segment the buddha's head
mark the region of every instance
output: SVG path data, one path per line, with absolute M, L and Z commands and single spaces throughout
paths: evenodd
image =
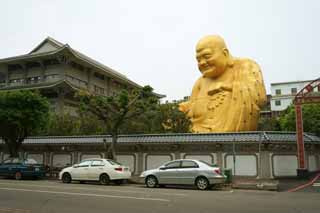
M 232 61 L 232 57 L 231 57 L 224 41 L 220 36 L 214 35 L 210 35 L 201 39 L 198 43 L 196 47 L 196 56 L 198 63 L 199 69 L 204 77 L 215 78 L 223 74 L 227 67 Z

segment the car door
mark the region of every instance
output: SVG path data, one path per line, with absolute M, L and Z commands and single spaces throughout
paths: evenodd
M 166 164 L 165 166 L 161 167 L 160 166 L 159 177 L 159 183 L 162 184 L 179 184 L 179 180 L 178 175 L 179 177 L 178 170 L 180 167 L 181 161 L 174 161 Z
M 194 184 L 195 182 L 196 177 L 198 176 L 199 166 L 195 161 L 189 160 L 182 160 L 181 164 L 181 168 L 179 170 L 179 180 L 181 183 L 182 184 Z
M 104 171 L 105 163 L 104 164 L 103 160 L 92 160 L 92 162 L 90 166 L 89 165 L 88 174 L 88 178 L 91 180 L 99 180 L 100 174 Z
M 77 180 L 88 180 L 88 177 L 89 167 L 91 163 L 91 161 L 90 160 L 87 160 L 83 161 L 77 165 L 73 167 L 71 174 L 72 175 L 72 179 Z
M 0 174 L 1 176 L 5 176 L 9 175 L 9 166 L 11 165 L 12 159 L 7 159 L 3 161 L 0 166 Z

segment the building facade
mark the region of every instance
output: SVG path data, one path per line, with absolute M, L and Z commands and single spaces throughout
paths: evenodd
M 297 93 L 302 89 L 309 83 L 313 81 L 309 80 L 307 81 L 294 81 L 290 82 L 272 83 L 271 86 L 271 101 L 270 103 L 271 107 L 271 111 L 276 114 L 286 109 L 290 105 L 291 105 L 294 98 Z M 316 91 L 314 92 L 318 92 L 320 91 Z
M 112 69 L 88 57 L 72 48 L 67 44 L 63 44 L 49 37 L 43 41 L 28 54 L 8 58 L 0 59 L 0 91 L 18 90 L 25 89 L 35 89 L 39 90 L 41 94 L 47 97 L 53 110 L 61 112 L 71 111 L 77 106 L 77 102 L 74 97 L 75 92 L 82 89 L 100 95 L 113 95 L 122 89 L 132 90 L 142 87 L 128 78 L 127 77 Z

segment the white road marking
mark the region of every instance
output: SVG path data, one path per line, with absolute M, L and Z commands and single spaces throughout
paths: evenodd
M 320 183 L 314 183 L 313 186 L 316 187 L 320 187 Z
M 0 208 L 0 212 L 7 212 L 22 213 L 31 213 L 31 210 L 23 209 L 8 208 Z
M 125 190 L 118 190 L 108 189 L 106 186 L 105 189 L 90 188 L 78 187 L 73 187 L 51 186 L 44 186 L 32 184 L 28 185 L 29 184 L 11 183 L 0 183 L 0 185 L 8 185 L 8 184 L 16 186 L 21 186 L 47 188 L 55 188 L 62 189 L 60 188 L 67 189 L 72 189 L 87 190 L 96 191 L 111 192 L 130 193 L 144 194 L 149 193 L 156 193 L 160 195 L 164 195 L 181 196 L 189 196 L 185 194 L 173 193 L 169 193 L 155 192 L 152 190 L 133 191 Z
M 66 192 L 54 191 L 33 190 L 28 189 L 8 188 L 0 188 L 0 190 L 16 191 L 33 192 L 39 193 L 58 194 L 66 195 L 85 196 L 97 197 L 114 198 L 125 199 L 144 200 L 154 201 L 165 202 L 170 202 L 170 200 L 158 198 L 147 198 L 137 197 L 123 196 L 107 195 L 97 194 L 79 193 Z

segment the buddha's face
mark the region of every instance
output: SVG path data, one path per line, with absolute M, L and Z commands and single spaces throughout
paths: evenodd
M 215 41 L 204 41 L 202 42 L 200 41 L 197 46 L 196 51 L 196 55 L 198 63 L 199 70 L 200 70 L 204 77 L 215 78 L 221 75 L 226 69 L 228 62 L 229 57 L 228 50 L 220 45 L 215 45 Z

